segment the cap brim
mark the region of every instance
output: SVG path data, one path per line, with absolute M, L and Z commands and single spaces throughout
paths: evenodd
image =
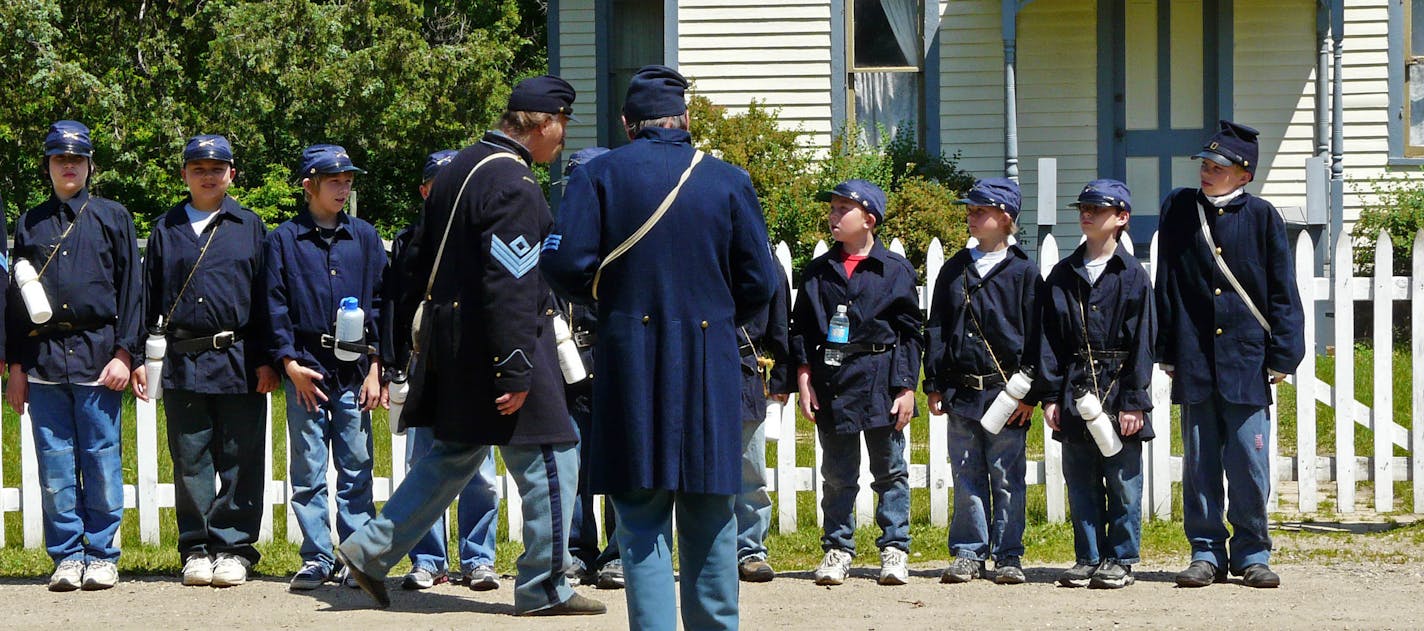
M 57 147 L 46 150 L 44 154 L 47 157 L 57 155 L 75 155 L 88 158 L 92 157 L 92 150 L 86 151 L 71 147 Z
M 1227 167 L 1231 166 L 1234 164 L 1231 160 L 1220 154 L 1210 151 L 1203 151 L 1191 156 L 1196 159 L 1204 159 L 1209 160 L 1220 166 Z
M 815 196 L 815 201 L 822 202 L 829 202 L 837 194 L 832 191 L 819 191 Z

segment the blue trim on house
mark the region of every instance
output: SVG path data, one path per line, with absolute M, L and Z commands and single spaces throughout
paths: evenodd
M 830 87 L 831 128 L 833 137 L 841 133 L 847 121 L 848 75 L 847 71 L 848 65 L 845 27 L 846 23 L 845 15 L 847 0 L 831 0 L 830 31 L 830 64 L 831 68 Z
M 935 22 L 938 26 L 929 39 L 929 43 L 922 66 L 923 127 L 921 134 L 926 151 L 934 157 L 942 154 L 941 139 L 942 135 L 940 116 L 941 107 L 940 98 L 941 79 L 940 70 L 940 45 L 943 26 L 938 19 L 939 0 L 925 0 L 925 23 Z
M 1124 27 L 1121 15 L 1123 8 L 1121 2 L 1114 0 L 1099 0 L 1097 12 L 1097 40 L 1099 44 L 1097 54 L 1098 162 L 1098 172 L 1100 176 L 1122 179 L 1125 175 L 1125 144 L 1116 142 L 1117 133 L 1125 127 L 1124 112 L 1121 106 L 1125 91 L 1124 80 L 1120 73 L 1115 72 L 1116 58 L 1120 56 L 1124 41 Z
M 1405 75 L 1404 66 L 1405 30 L 1403 5 L 1399 2 L 1390 2 L 1388 8 L 1388 51 L 1387 78 L 1389 86 L 1388 91 L 1387 127 L 1389 166 L 1411 166 L 1424 163 L 1420 158 L 1405 158 L 1405 152 L 1404 93 Z
M 1200 134 L 1192 132 L 1189 146 L 1184 142 L 1183 135 L 1171 129 L 1172 96 L 1170 79 L 1173 75 L 1170 43 L 1172 38 L 1172 14 L 1170 0 L 1158 0 L 1157 15 L 1158 34 L 1157 71 L 1158 127 L 1151 144 L 1158 150 L 1158 192 L 1172 191 L 1172 180 L 1171 157 L 1163 150 L 1164 144 L 1176 147 L 1184 145 L 1193 152 L 1199 146 Z M 1156 224 L 1160 217 L 1150 217 L 1148 223 Z M 1210 80 L 1204 80 L 1203 87 L 1211 85 Z M 1133 138 L 1129 135 L 1128 144 L 1133 145 Z M 1204 2 L 1203 13 L 1208 11 Z M 1170 153 L 1181 153 L 1178 149 Z M 1204 32 L 1203 40 L 1208 41 Z M 1162 77 L 1170 78 L 1163 82 Z M 1152 231 L 1157 229 L 1153 224 Z
M 1216 91 L 1216 118 L 1232 120 L 1234 115 L 1234 0 L 1216 0 L 1215 12 L 1207 12 L 1206 18 L 1214 14 L 1215 20 L 1203 20 L 1205 42 L 1218 42 L 1218 46 L 1207 46 L 1206 75 L 1203 82 L 1208 95 Z M 1208 110 L 1206 117 L 1206 130 L 1213 133 L 1216 129 L 1216 123 Z M 1217 33 L 1214 39 L 1208 36 L 1213 32 Z M 1203 8 L 1212 6 L 1209 1 Z M 1211 73 L 1214 67 L 1217 73 Z
M 611 18 L 611 0 L 595 0 L 595 73 L 597 109 L 593 116 L 596 127 L 598 146 L 609 147 L 607 118 L 611 101 L 611 94 L 609 60 L 610 40 L 609 26 Z
M 663 64 L 674 69 L 679 69 L 679 0 L 664 0 L 664 15 L 663 38 L 664 59 Z
M 546 37 L 547 45 L 546 49 L 548 73 L 558 76 L 561 68 L 560 0 L 548 0 L 546 19 Z M 562 187 L 556 187 L 550 186 L 550 201 L 551 211 L 556 213 L 562 198 Z M 555 159 L 549 166 L 550 181 L 554 182 L 562 178 L 563 161 Z

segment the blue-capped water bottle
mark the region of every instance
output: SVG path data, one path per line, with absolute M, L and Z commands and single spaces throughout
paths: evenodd
M 828 330 L 827 344 L 824 355 L 825 364 L 829 366 L 841 366 L 844 356 L 842 347 L 848 343 L 850 323 L 847 313 L 847 305 L 838 305 L 836 314 L 831 317 Z
M 364 313 L 355 297 L 345 297 L 340 301 L 335 328 L 335 337 L 338 342 L 344 342 L 354 344 L 361 344 L 364 340 L 364 332 L 365 320 Z M 358 360 L 363 354 L 337 347 L 334 351 L 335 358 L 341 361 L 351 362 Z

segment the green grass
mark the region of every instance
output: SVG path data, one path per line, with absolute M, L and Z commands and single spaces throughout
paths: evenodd
M 1406 348 L 1395 348 L 1392 358 L 1392 414 L 1394 422 L 1406 428 L 1412 427 L 1412 356 Z M 1279 416 L 1283 421 L 1280 426 L 1280 452 L 1284 455 L 1295 455 L 1297 451 L 1296 410 L 1296 390 L 1292 384 L 1282 384 L 1278 391 Z M 1354 350 L 1354 391 L 1356 400 L 1369 407 L 1374 406 L 1374 350 L 1367 346 L 1357 346 Z M 1336 451 L 1336 426 L 1334 408 L 1328 404 L 1316 402 L 1317 455 L 1334 455 Z M 1356 456 L 1372 456 L 1374 451 L 1372 430 L 1356 423 L 1354 427 L 1354 447 Z M 1316 375 L 1324 383 L 1333 384 L 1335 371 L 1335 357 L 1316 356 Z M 1397 445 L 1394 450 L 1395 456 L 1407 456 L 1408 452 Z
M 815 493 L 805 492 L 798 494 L 798 531 L 779 535 L 776 515 L 767 544 L 779 569 L 813 568 L 820 559 L 820 525 L 815 522 Z M 1043 485 L 1028 487 L 1027 562 L 1061 564 L 1073 561 L 1072 534 L 1069 525 L 1047 523 Z M 172 509 L 160 510 L 161 546 L 131 544 L 125 547 L 120 570 L 130 574 L 177 574 L 181 564 L 173 542 L 177 539 Z M 18 513 L 4 513 L 5 546 L 0 552 L 0 576 L 32 578 L 49 574 L 52 565 L 42 549 L 24 549 L 21 518 Z M 947 529 L 929 524 L 929 490 L 911 489 L 912 563 L 948 562 Z M 1142 548 L 1144 560 L 1170 562 L 1185 558 L 1187 547 L 1181 533 L 1179 491 L 1174 491 L 1173 521 L 1148 523 L 1143 529 Z M 254 569 L 257 573 L 280 576 L 292 573 L 300 564 L 296 545 L 286 542 L 285 506 L 274 506 L 274 541 L 259 546 L 264 558 Z M 0 420 L 0 440 L 4 444 L 3 487 L 21 487 L 19 419 L 7 406 Z M 1396 351 L 1394 361 L 1394 421 L 1407 427 L 1410 421 L 1408 352 Z M 127 484 L 137 483 L 134 401 L 126 396 L 124 404 L 123 476 Z M 386 412 L 378 409 L 371 420 L 376 446 L 374 472 L 377 477 L 390 477 L 392 465 Z M 1279 391 L 1281 453 L 1291 455 L 1295 453 L 1294 389 L 1284 384 Z M 912 463 L 927 463 L 929 426 L 924 395 L 916 394 L 919 413 L 909 428 Z M 285 403 L 280 391 L 272 397 L 274 474 L 282 478 L 285 471 Z M 1368 347 L 1356 351 L 1356 398 L 1368 406 L 1373 403 L 1372 355 Z M 507 523 L 501 507 L 497 570 L 510 574 L 523 545 L 507 541 Z M 797 466 L 813 467 L 814 425 L 797 416 Z M 1333 414 L 1329 408 L 1318 404 L 1318 454 L 1334 454 Z M 172 482 L 172 465 L 165 438 L 161 403 L 158 418 L 158 474 L 160 483 Z M 1036 411 L 1026 453 L 1030 461 L 1043 459 L 1044 441 L 1041 413 Z M 138 541 L 138 511 L 128 510 L 122 524 L 122 541 Z M 1413 512 L 1411 483 L 1396 482 L 1395 494 L 1402 512 Z M 871 527 L 856 531 L 857 549 L 873 553 L 878 529 Z M 1372 454 L 1372 439 L 1367 429 L 1357 426 L 1355 439 L 1357 455 Z M 1312 544 L 1302 555 L 1327 558 L 1338 545 Z M 1318 358 L 1317 373 L 1327 383 L 1333 376 L 1333 358 Z M 1356 496 L 1367 503 L 1372 487 L 1362 482 Z M 1424 543 L 1424 527 L 1415 527 L 1410 535 Z M 1172 436 L 1179 436 L 1179 422 L 1173 410 Z M 768 445 L 768 463 L 775 463 L 775 443 Z M 1331 515 L 1329 504 L 1321 505 L 1321 516 Z M 1180 455 L 1179 444 L 1172 451 Z M 393 572 L 405 571 L 400 565 Z

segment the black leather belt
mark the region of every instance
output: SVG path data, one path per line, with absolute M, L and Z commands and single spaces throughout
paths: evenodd
M 1000 374 L 978 375 L 971 375 L 961 374 L 952 378 L 952 382 L 956 383 L 962 387 L 981 391 L 1004 384 L 1004 379 Z
M 845 355 L 862 354 L 876 354 L 890 351 L 896 346 L 893 344 L 869 343 L 851 343 L 840 346 L 842 351 Z
M 359 354 L 363 356 L 377 354 L 377 350 L 372 346 L 362 342 L 347 342 L 337 340 L 332 334 L 322 333 L 298 332 L 297 336 L 308 344 L 331 350 L 342 350 Z
M 1081 349 L 1077 352 L 1077 356 L 1082 359 L 1087 360 L 1091 357 L 1093 360 L 1108 361 L 1121 361 L 1128 359 L 1128 352 L 1123 350 L 1101 350 L 1095 349 L 1090 352 L 1085 349 Z
M 170 333 L 174 340 L 170 346 L 171 351 L 183 354 L 197 353 L 212 350 L 224 350 L 233 346 L 244 338 L 240 333 L 232 331 L 222 331 L 215 333 L 202 333 L 181 329 L 175 329 Z
M 58 322 L 52 321 L 38 326 L 30 331 L 28 335 L 32 337 L 42 336 L 57 333 L 66 333 L 101 329 L 104 324 L 82 324 L 70 322 Z

